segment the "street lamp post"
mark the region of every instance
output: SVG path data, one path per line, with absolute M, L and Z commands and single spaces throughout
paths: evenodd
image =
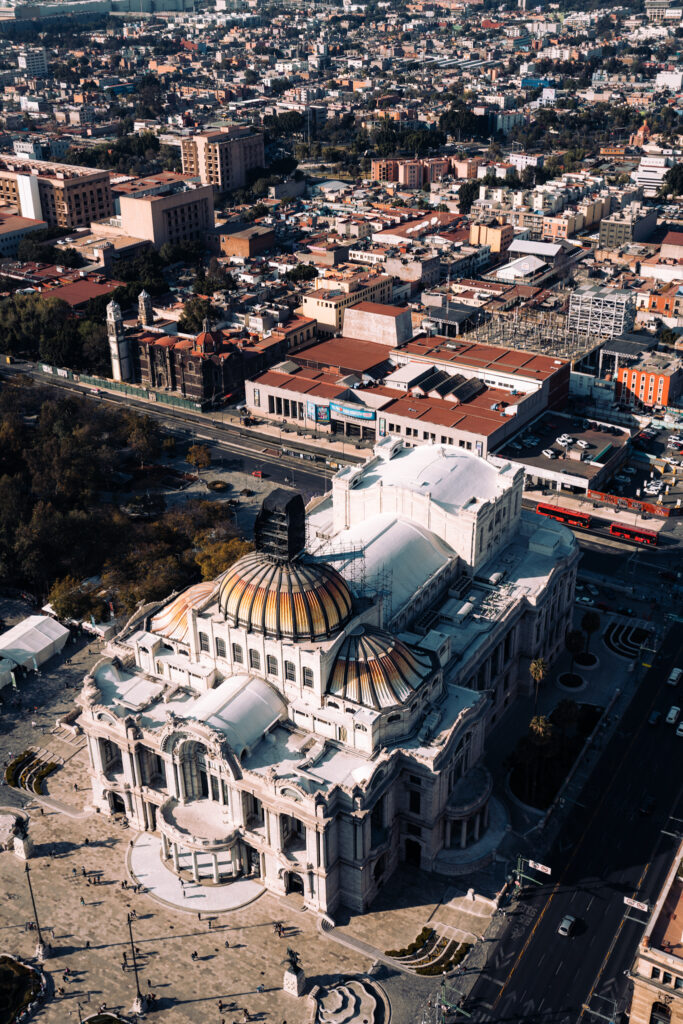
M 145 998 L 141 992 L 139 982 L 138 968 L 132 931 L 132 915 L 129 913 L 127 917 L 131 949 L 132 962 L 135 975 L 136 987 L 136 997 L 132 1007 L 131 1012 L 135 1014 L 143 1014 L 146 1010 L 146 1002 Z
M 37 935 L 37 941 L 35 955 L 38 960 L 42 960 L 49 956 L 51 951 L 48 943 L 44 942 L 40 927 L 30 875 L 29 863 L 25 863 L 25 872 L 29 890 L 33 912 Z

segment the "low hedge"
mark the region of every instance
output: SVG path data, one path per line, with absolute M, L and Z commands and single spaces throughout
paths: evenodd
M 5 771 L 5 780 L 10 787 L 17 788 L 20 774 L 22 769 L 28 764 L 34 761 L 36 756 L 34 752 L 30 751 L 25 751 L 10 762 Z
M 416 973 L 425 976 L 434 976 L 449 972 L 459 965 L 465 957 L 471 948 L 471 944 L 462 943 L 448 959 L 421 967 L 416 968 Z
M 41 765 L 36 772 L 33 778 L 33 789 L 36 794 L 42 794 L 42 782 L 46 777 L 58 769 L 59 765 L 53 762 L 48 762 Z
M 425 946 L 428 941 L 432 938 L 434 934 L 433 929 L 425 926 L 416 938 L 416 940 L 403 949 L 399 950 L 390 950 L 385 952 L 385 955 L 395 958 L 399 958 L 409 956 L 413 954 Z

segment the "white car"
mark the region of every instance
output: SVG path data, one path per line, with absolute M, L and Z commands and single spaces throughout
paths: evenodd
M 550 459 L 554 459 L 557 458 L 558 454 L 555 450 L 551 449 L 545 449 L 542 453 L 543 456 Z
M 556 443 L 564 448 L 569 447 L 573 443 L 571 439 L 557 438 Z
M 677 721 L 680 714 L 680 707 L 676 706 L 672 706 L 669 711 L 666 717 L 666 723 L 672 725 L 676 724 Z
M 676 736 L 679 737 L 683 737 L 683 722 L 681 722 L 678 726 L 676 730 Z
M 588 442 L 582 439 L 579 439 L 576 443 L 579 448 L 586 449 L 590 447 L 590 446 Z

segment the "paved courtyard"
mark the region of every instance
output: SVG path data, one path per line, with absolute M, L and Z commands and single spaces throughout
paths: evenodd
M 122 959 L 130 954 L 126 916 L 133 910 L 135 946 L 140 950 L 141 989 L 157 994 L 155 1017 L 169 1024 L 243 1022 L 245 1008 L 253 1019 L 284 1024 L 303 1024 L 310 1019 L 310 1004 L 282 993 L 283 960 L 288 946 L 297 949 L 310 982 L 323 984 L 340 975 L 366 974 L 384 951 L 412 941 L 426 923 L 460 939 L 486 930 L 488 906 L 467 906 L 462 899 L 469 885 L 490 896 L 495 892 L 527 823 L 523 813 L 512 807 L 514 830 L 504 844 L 507 848 L 487 876 L 446 879 L 400 868 L 368 913 L 360 917 L 338 912 L 334 932 L 322 932 L 314 914 L 303 911 L 297 897 L 279 901 L 251 880 L 223 887 L 185 885 L 185 895 L 176 877 L 160 863 L 157 838 L 146 834 L 138 835 L 89 808 L 88 768 L 84 740 L 56 723 L 70 708 L 85 673 L 99 656 L 99 645 L 79 638 L 36 676 L 22 682 L 17 695 L 23 706 L 0 709 L 0 764 L 29 746 L 40 747 L 60 762 L 61 769 L 49 779 L 47 797 L 33 798 L 3 785 L 0 789 L 0 805 L 26 808 L 36 849 L 30 868 L 41 925 L 48 933 L 55 952 L 46 965 L 55 989 L 63 987 L 65 996 L 50 998 L 36 1018 L 50 1024 L 78 1019 L 79 1002 L 85 1015 L 104 1003 L 128 1012 L 135 996 L 135 978 Z M 0 902 L 0 950 L 31 958 L 35 947 L 35 933 L 24 929 L 32 915 L 23 862 L 7 851 L 0 854 L 0 877 L 6 898 Z M 385 962 L 376 976 L 391 1000 L 392 1024 L 414 1024 L 435 989 L 435 980 L 407 975 Z M 600 640 L 610 619 L 606 616 L 592 646 L 601 661 L 577 699 L 607 702 L 616 685 L 624 685 L 630 696 L 636 683 L 629 661 L 617 655 Z M 529 699 L 521 701 L 489 739 L 488 750 L 498 792 L 503 796 L 504 757 L 529 719 Z M 539 709 L 547 711 L 566 695 L 555 682 L 566 661 L 564 657 L 542 690 Z M 0 601 L 0 614 L 9 626 L 30 612 L 18 602 Z M 285 924 L 285 938 L 278 938 L 272 925 L 277 921 Z M 121 883 L 141 882 L 144 891 L 136 894 Z M 232 1007 L 219 1013 L 219 999 Z

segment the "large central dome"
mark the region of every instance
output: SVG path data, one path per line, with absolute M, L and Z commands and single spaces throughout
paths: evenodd
M 277 561 L 258 550 L 238 560 L 226 573 L 220 582 L 219 607 L 232 626 L 238 626 L 276 638 L 288 638 L 298 640 L 324 640 L 339 630 L 349 619 L 352 609 L 352 598 L 346 583 L 337 571 L 324 564 L 311 564 L 301 560 Z

